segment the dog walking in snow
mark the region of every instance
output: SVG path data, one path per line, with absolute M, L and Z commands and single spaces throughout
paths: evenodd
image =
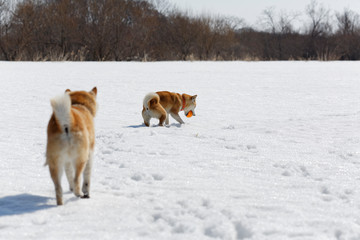
M 48 124 L 47 133 L 46 165 L 49 165 L 50 174 L 55 186 L 57 205 L 63 205 L 62 195 L 61 178 L 64 167 L 70 187 L 70 190 L 74 192 L 75 196 L 85 198 L 89 198 L 90 179 L 95 139 L 93 118 L 95 117 L 97 107 L 96 102 L 97 89 L 95 86 L 90 92 L 82 91 L 74 91 L 66 90 L 63 95 L 56 97 L 51 100 L 51 104 L 53 112 Z M 83 173 L 83 182 L 82 189 L 80 189 L 80 182 Z
M 150 123 L 150 119 L 155 118 L 159 119 L 159 126 L 163 126 L 165 120 L 165 125 L 169 125 L 169 114 L 178 122 L 181 124 L 185 124 L 181 118 L 178 113 L 183 110 L 187 117 L 195 116 L 196 99 L 197 95 L 192 96 L 187 94 L 181 94 L 172 92 L 164 91 L 153 93 L 149 93 L 144 97 L 143 104 L 142 116 L 144 120 L 144 124 L 149 127 Z

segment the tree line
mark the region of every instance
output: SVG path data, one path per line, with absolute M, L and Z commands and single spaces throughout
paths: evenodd
M 278 14 L 271 8 L 264 10 L 261 17 L 262 29 L 247 27 L 242 20 L 235 18 L 207 16 L 196 16 L 177 9 L 164 0 L 20 0 L 11 5 L 7 0 L 0 0 L 0 60 L 15 61 L 61 61 L 65 60 L 78 61 L 151 61 L 174 60 L 360 60 L 360 32 L 359 15 L 348 9 L 334 14 L 313 0 L 306 8 L 306 24 L 302 30 L 296 30 L 294 26 L 295 14 L 282 13 Z

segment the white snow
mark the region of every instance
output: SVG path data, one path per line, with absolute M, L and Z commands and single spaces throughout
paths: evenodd
M 0 62 L 0 239 L 226 239 L 360 239 L 360 62 L 169 62 L 147 63 L 84 63 L 62 62 L 52 63 Z M 69 192 L 65 176 L 63 176 L 64 206 L 56 207 L 54 187 L 45 164 L 46 128 L 51 112 L 50 99 L 62 93 L 68 88 L 72 90 L 91 90 L 96 85 L 98 89 L 98 110 L 96 120 L 96 145 L 90 199 L 79 199 Z M 170 127 L 157 127 L 155 118 L 150 128 L 143 126 L 141 114 L 143 97 L 149 92 L 164 90 L 197 95 L 197 116 L 190 118 L 180 115 L 186 124 L 180 125 L 170 118 Z

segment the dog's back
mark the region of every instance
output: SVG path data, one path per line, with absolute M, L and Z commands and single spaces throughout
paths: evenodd
M 171 92 L 167 91 L 158 91 L 160 92 L 155 92 L 159 95 L 160 101 L 160 103 L 167 112 L 169 112 L 178 113 L 181 108 L 182 104 L 181 95 L 178 93 Z

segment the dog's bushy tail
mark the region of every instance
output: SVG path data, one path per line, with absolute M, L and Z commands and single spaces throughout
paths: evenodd
M 148 93 L 144 98 L 143 103 L 144 108 L 147 109 L 151 107 L 151 106 L 159 103 L 160 102 L 160 98 L 158 94 L 154 92 L 152 92 Z
M 56 97 L 52 99 L 51 100 L 51 104 L 55 117 L 63 132 L 67 134 L 69 133 L 71 124 L 71 99 L 69 93 L 64 94 Z

